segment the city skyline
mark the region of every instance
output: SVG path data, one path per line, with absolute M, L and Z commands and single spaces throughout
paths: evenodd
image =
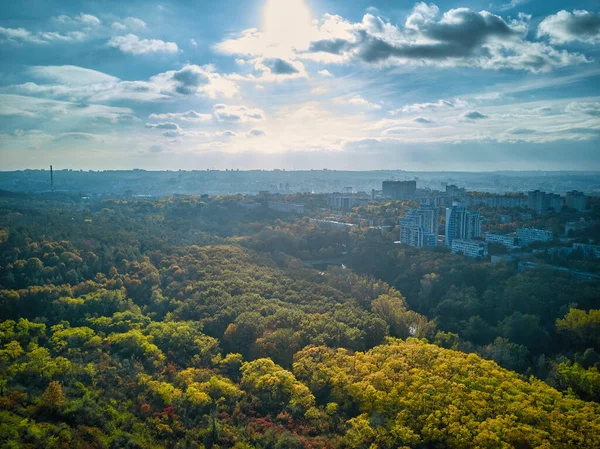
M 600 170 L 600 63 L 600 14 L 596 0 L 580 0 L 568 4 L 554 0 L 397 2 L 379 1 L 254 0 L 242 2 L 169 1 L 37 2 L 22 0 L 3 5 L 0 15 L 0 152 L 2 170 L 67 166 L 76 169 L 295 169 L 371 170 L 397 167 L 411 171 Z

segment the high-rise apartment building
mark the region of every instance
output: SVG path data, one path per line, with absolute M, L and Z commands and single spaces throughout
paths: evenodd
M 410 200 L 414 198 L 416 194 L 416 181 L 384 181 L 382 185 L 382 193 L 383 197 L 388 198 L 395 200 L 405 201 Z
M 543 213 L 549 210 L 553 210 L 558 211 L 562 209 L 563 205 L 563 200 L 561 196 L 557 194 L 548 193 L 537 190 L 528 193 L 527 205 L 528 209 L 536 211 L 538 213 Z
M 405 244 L 415 247 L 437 247 L 437 235 L 439 223 L 439 213 L 437 207 L 424 205 L 417 209 L 409 210 L 406 216 L 400 220 L 400 241 Z
M 585 211 L 587 207 L 587 198 L 583 192 L 571 191 L 566 193 L 566 206 L 572 209 L 579 211 Z
M 478 237 L 482 237 L 482 229 L 483 217 L 480 216 L 479 212 L 468 212 L 466 205 L 459 203 L 453 203 L 452 207 L 446 208 L 446 234 L 445 243 L 447 247 L 452 247 L 452 241 L 455 239 L 469 240 Z

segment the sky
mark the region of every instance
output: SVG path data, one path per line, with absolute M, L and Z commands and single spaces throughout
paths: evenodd
M 596 0 L 441 0 L 431 3 L 397 0 L 170 0 L 12 0 L 0 6 L 0 171 L 33 168 L 111 169 L 188 170 L 223 169 L 308 169 L 375 170 L 379 169 L 480 171 L 503 170 L 600 170 L 600 3 Z

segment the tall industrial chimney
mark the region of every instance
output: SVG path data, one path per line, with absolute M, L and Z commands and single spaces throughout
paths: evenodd
M 51 182 L 51 189 L 53 193 L 54 191 L 54 186 L 53 171 L 53 167 L 51 164 L 50 168 Z

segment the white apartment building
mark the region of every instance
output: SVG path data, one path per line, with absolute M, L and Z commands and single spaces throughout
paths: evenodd
M 485 258 L 488 254 L 488 244 L 485 242 L 473 240 L 466 240 L 454 239 L 452 242 L 451 252 L 455 254 L 462 254 L 467 257 L 472 258 Z
M 521 245 L 525 246 L 529 245 L 534 242 L 552 242 L 554 238 L 554 235 L 552 231 L 549 231 L 532 228 L 521 228 L 517 230 L 517 236 Z

